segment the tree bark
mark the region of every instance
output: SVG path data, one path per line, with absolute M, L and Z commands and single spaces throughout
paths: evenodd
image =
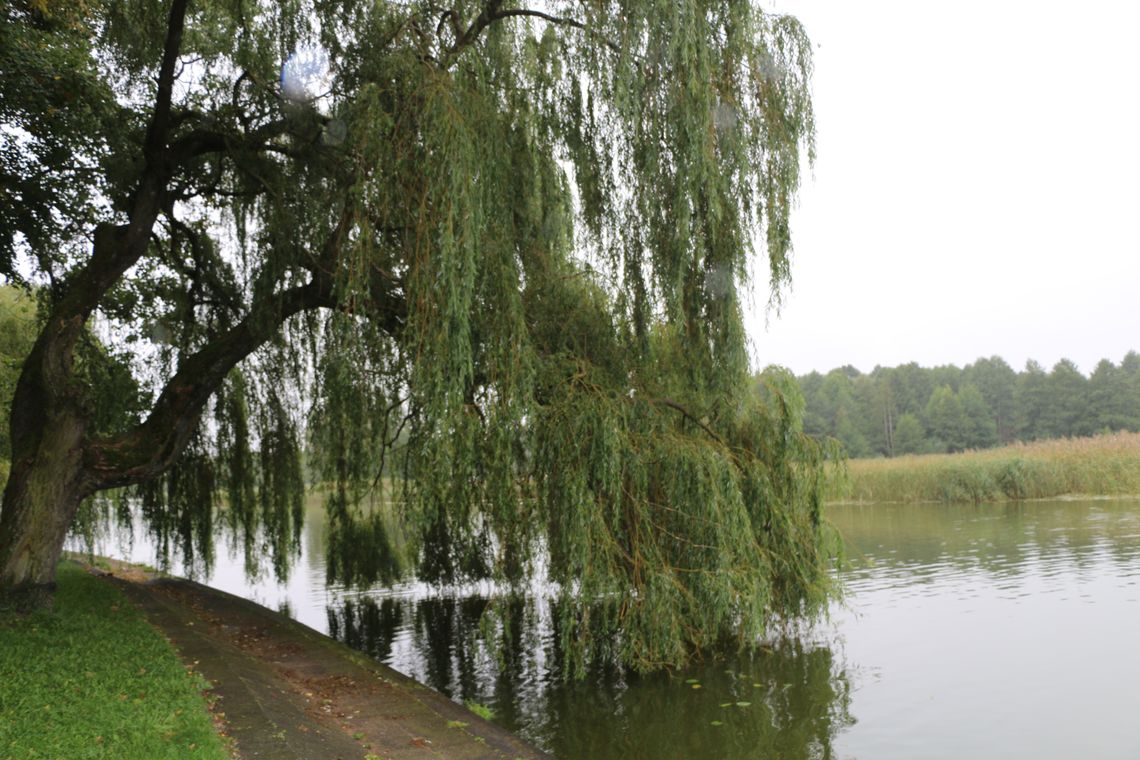
M 15 451 L 0 513 L 0 594 L 20 609 L 44 605 L 49 599 L 64 541 L 86 489 L 82 465 L 82 441 L 86 426 L 84 420 L 72 409 L 50 412 L 40 419 L 34 447 Z
M 47 599 L 54 584 L 55 570 L 66 534 L 85 491 L 81 450 L 89 416 L 74 385 L 73 352 L 86 317 L 68 313 L 68 307 L 78 299 L 66 297 L 46 322 L 24 364 L 12 401 L 10 417 L 12 463 L 0 510 L 0 597 L 14 597 L 18 607 L 37 606 Z

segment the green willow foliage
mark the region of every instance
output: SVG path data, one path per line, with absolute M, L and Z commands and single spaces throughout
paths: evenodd
M 245 319 L 272 320 L 258 305 L 305 283 L 327 283 L 327 296 L 301 308 L 219 386 L 193 440 L 171 469 L 144 489 L 144 509 L 159 533 L 207 547 L 219 496 L 253 566 L 265 555 L 283 575 L 298 544 L 304 465 L 330 485 L 330 578 L 360 584 L 395 577 L 399 554 L 375 503 L 395 494 L 421 577 L 441 584 L 488 577 L 513 586 L 544 572 L 560 588 L 564 649 L 581 663 L 605 650 L 640 668 L 672 664 L 729 641 L 749 641 L 772 620 L 819 612 L 828 597 L 829 535 L 819 509 L 825 451 L 802 433 L 803 404 L 791 378 L 774 373 L 759 391 L 750 379 L 741 301 L 753 259 L 766 260 L 768 288 L 776 300 L 789 277 L 789 215 L 804 159 L 814 152 L 810 44 L 798 21 L 738 0 L 636 0 L 543 3 L 530 9 L 498 0 L 483 3 L 202 0 L 190 3 L 175 90 L 175 135 L 201 150 L 174 179 L 176 195 L 162 215 L 150 252 L 103 300 L 100 313 L 119 339 L 138 348 L 140 377 L 155 395 L 188 355 L 209 351 Z M 95 186 L 113 208 L 83 211 L 113 218 L 137 171 L 170 4 L 138 0 L 87 0 L 90 22 L 66 18 L 51 34 L 89 53 L 74 69 L 90 132 L 70 148 L 102 168 Z M 299 103 L 284 96 L 278 75 L 295 50 L 323 50 L 332 64 L 326 92 Z M 25 2 L 6 16 L 4 34 L 52 16 Z M 64 276 L 87 255 L 80 249 L 68 262 L 45 262 L 43 276 Z

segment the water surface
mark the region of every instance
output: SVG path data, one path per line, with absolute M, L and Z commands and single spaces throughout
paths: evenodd
M 503 650 L 488 645 L 479 622 L 488 600 L 470 591 L 441 596 L 415 583 L 361 593 L 325 587 L 320 511 L 311 511 L 300 563 L 288 584 L 246 581 L 241 559 L 220 548 L 210 584 L 280 609 L 461 701 L 475 701 L 492 708 L 498 721 L 562 758 L 966 758 L 1088 758 L 1131 760 L 1140 757 L 1140 733 L 1135 724 L 1140 696 L 1140 501 L 1066 501 L 1005 505 L 888 505 L 832 507 L 828 514 L 848 541 L 848 565 L 839 573 L 848 593 L 829 621 L 787 638 L 774 638 L 749 654 L 676 672 L 639 676 L 614 668 L 598 669 L 579 682 L 562 680 L 547 607 L 542 598 L 514 604 L 503 613 L 513 622 Z M 139 538 L 125 553 L 106 543 L 99 551 L 153 563 L 153 549 Z

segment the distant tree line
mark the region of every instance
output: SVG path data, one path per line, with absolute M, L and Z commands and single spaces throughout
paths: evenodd
M 848 365 L 823 374 L 816 372 L 797 377 L 805 400 L 804 429 L 808 434 L 832 436 L 842 442 L 851 457 L 897 456 L 902 454 L 954 452 L 1046 438 L 1081 436 L 1104 431 L 1140 431 L 1140 354 L 1132 350 L 1118 365 L 1102 359 L 1088 378 L 1070 360 L 1062 359 L 1048 371 L 1031 359 L 1020 373 L 1015 371 L 1000 357 L 983 358 L 962 368 L 953 365 L 927 368 L 912 363 L 892 368 L 877 367 L 867 375 Z

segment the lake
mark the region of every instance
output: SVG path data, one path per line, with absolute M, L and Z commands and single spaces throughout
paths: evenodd
M 561 758 L 949 758 L 1140 758 L 1140 569 L 1140 500 L 1092 500 L 989 505 L 879 505 L 830 507 L 827 514 L 847 539 L 847 565 L 839 572 L 847 594 L 825 622 L 766 641 L 752 653 L 669 673 L 640 676 L 601 667 L 579 682 L 560 679 L 546 605 L 541 599 L 511 605 L 509 643 L 498 658 L 478 624 L 487 602 L 475 588 L 441 595 L 418 583 L 362 593 L 325 587 L 322 513 L 311 509 L 298 566 L 287 584 L 245 579 L 242 559 L 221 548 L 209 584 L 282 610 L 460 701 L 475 701 L 494 710 L 496 720 Z M 120 535 L 99 543 L 98 552 L 153 564 L 153 549 L 139 536 L 130 547 Z

